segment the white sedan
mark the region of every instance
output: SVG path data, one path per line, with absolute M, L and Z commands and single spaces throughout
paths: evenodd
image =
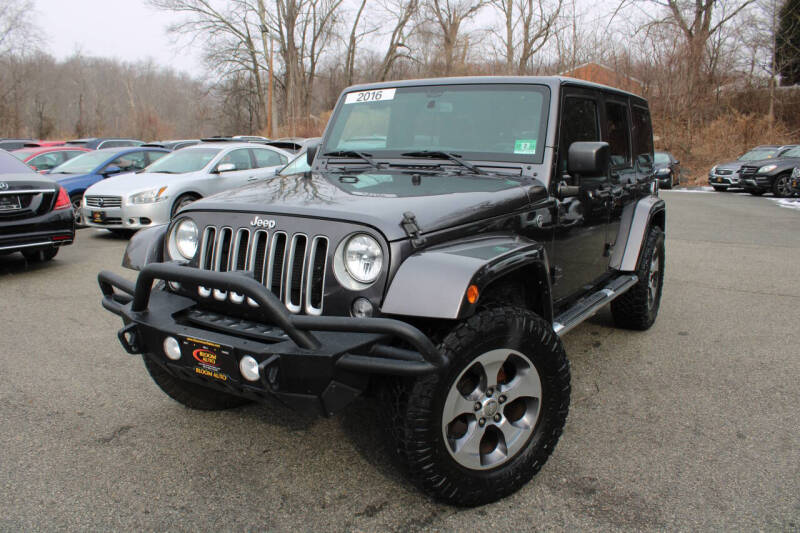
M 103 180 L 86 190 L 81 207 L 84 223 L 90 226 L 107 229 L 121 233 L 127 233 L 150 226 L 168 223 L 171 217 L 184 206 L 200 198 L 258 181 L 274 177 L 276 171 L 286 164 L 293 155 L 278 148 L 238 142 L 200 143 L 168 154 L 138 173 L 124 175 Z

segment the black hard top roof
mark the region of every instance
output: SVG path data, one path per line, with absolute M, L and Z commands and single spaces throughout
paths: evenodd
M 473 76 L 469 77 L 434 78 L 390 81 L 356 85 L 346 88 L 343 92 L 350 92 L 375 89 L 437 85 L 493 84 L 533 84 L 546 85 L 552 88 L 563 85 L 600 89 L 610 91 L 644 101 L 644 97 L 620 89 L 578 79 L 562 76 Z

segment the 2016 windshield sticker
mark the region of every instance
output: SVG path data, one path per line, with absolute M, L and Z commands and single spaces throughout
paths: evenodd
M 378 90 L 371 90 L 358 92 L 348 93 L 345 99 L 345 104 L 378 102 L 394 100 L 396 89 L 380 89 Z
M 517 154 L 536 154 L 537 139 L 524 139 L 522 140 L 516 140 L 515 144 L 514 153 Z

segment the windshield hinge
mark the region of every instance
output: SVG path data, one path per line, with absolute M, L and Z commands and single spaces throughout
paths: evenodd
M 417 223 L 414 213 L 409 211 L 404 213 L 401 224 L 406 234 L 410 237 L 411 241 L 412 247 L 417 248 L 425 244 L 425 238 L 420 235 L 421 231 Z

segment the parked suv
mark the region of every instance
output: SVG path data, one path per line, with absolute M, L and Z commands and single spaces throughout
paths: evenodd
M 364 392 L 375 391 L 410 477 L 428 494 L 455 505 L 478 505 L 504 497 L 522 487 L 546 462 L 562 433 L 570 401 L 570 368 L 560 337 L 610 302 L 614 321 L 621 327 L 642 330 L 653 325 L 660 305 L 665 261 L 664 235 L 665 209 L 653 177 L 653 140 L 647 101 L 632 94 L 566 77 L 478 77 L 391 82 L 347 88 L 341 96 L 319 146 L 307 148 L 311 171 L 280 177 L 202 199 L 183 208 L 168 225 L 139 231 L 128 247 L 122 264 L 141 271 L 135 284 L 109 271 L 99 275 L 104 307 L 124 319 L 118 337 L 128 353 L 142 354 L 149 375 L 172 398 L 193 409 L 223 409 L 274 396 L 294 407 L 331 416 Z M 354 139 L 364 139 L 370 148 L 362 151 Z
M 741 182 L 740 171 L 741 167 L 749 162 L 775 158 L 795 147 L 795 145 L 761 145 L 753 148 L 741 156 L 735 161 L 715 165 L 709 172 L 709 184 L 717 191 L 724 191 L 736 188 L 744 188 Z
M 775 197 L 782 198 L 792 196 L 791 183 L 791 177 L 794 167 L 800 163 L 800 146 L 795 146 L 788 150 L 783 152 L 777 157 L 766 160 L 749 162 L 743 165 L 740 172 L 743 186 L 746 191 L 753 195 L 759 196 L 771 191 Z

